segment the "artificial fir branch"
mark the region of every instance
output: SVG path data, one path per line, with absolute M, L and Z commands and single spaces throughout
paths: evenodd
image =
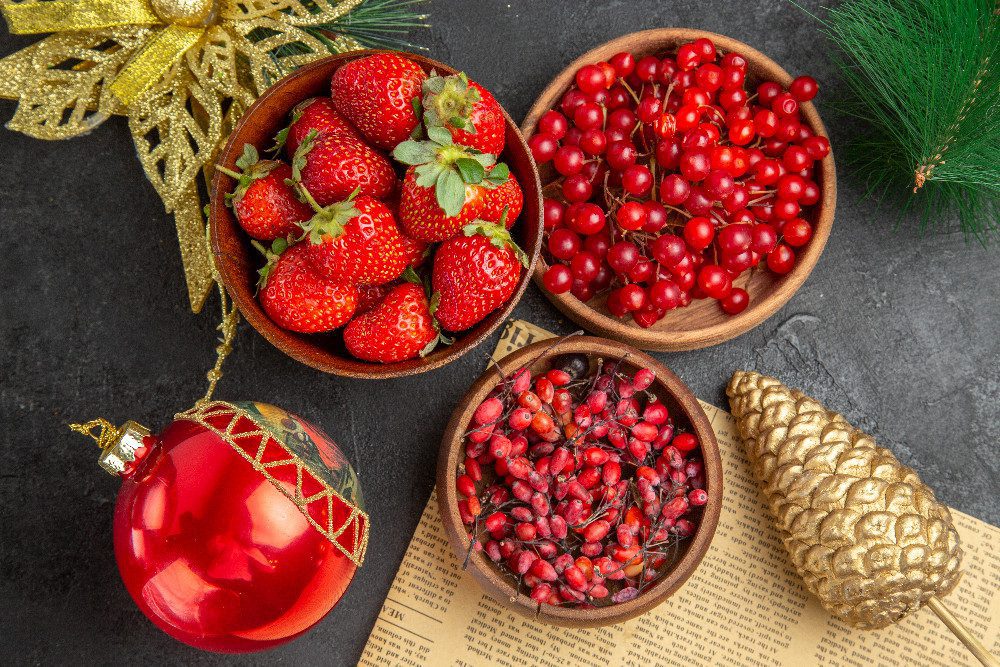
M 361 5 L 334 22 L 313 26 L 309 32 L 326 31 L 351 37 L 368 48 L 390 48 L 412 50 L 416 49 L 425 50 L 409 41 L 404 37 L 411 29 L 429 27 L 425 20 L 429 17 L 419 11 L 419 7 L 425 4 L 428 0 L 366 0 Z
M 991 234 L 999 231 L 1000 191 L 1000 69 L 1000 8 L 995 0 L 848 0 L 828 12 L 823 29 L 840 49 L 839 65 L 851 97 L 844 110 L 866 124 L 866 130 L 847 149 L 847 161 L 865 181 L 868 195 L 903 199 L 903 209 L 919 210 L 922 229 L 946 230 L 955 219 L 964 233 L 984 243 Z

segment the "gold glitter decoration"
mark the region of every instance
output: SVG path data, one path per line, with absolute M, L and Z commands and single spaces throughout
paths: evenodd
M 0 96 L 20 101 L 7 127 L 33 137 L 50 140 L 65 139 L 89 132 L 112 115 L 126 115 L 143 169 L 175 221 L 192 311 L 199 312 L 212 287 L 212 259 L 205 237 L 199 178 L 208 186 L 212 163 L 239 117 L 268 86 L 295 68 L 330 53 L 362 48 L 354 39 L 334 35 L 321 39 L 301 28 L 333 22 L 362 4 L 361 0 L 225 0 L 147 0 L 0 0 L 0 8 L 12 32 L 21 34 L 56 33 L 0 61 Z
M 841 415 L 826 410 L 820 403 L 772 378 L 753 372 L 735 372 L 727 388 L 730 404 L 756 477 L 760 480 L 764 497 L 775 519 L 792 562 L 808 588 L 835 617 L 862 629 L 882 628 L 923 607 L 933 596 L 945 596 L 959 581 L 962 550 L 948 510 L 910 468 L 901 464 L 890 451 L 876 445 L 870 436 L 850 425 Z

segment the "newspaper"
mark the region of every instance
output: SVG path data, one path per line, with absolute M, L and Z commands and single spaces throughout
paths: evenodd
M 972 666 L 976 661 L 929 609 L 921 610 L 886 630 L 858 631 L 832 618 L 805 589 L 791 566 L 759 496 L 730 414 L 703 402 L 718 439 L 724 467 L 725 496 L 717 531 L 708 554 L 686 584 L 663 604 L 644 615 L 617 625 L 594 629 L 566 629 L 515 614 L 488 597 L 455 556 L 442 527 L 433 493 L 426 507 L 358 664 L 367 667 L 390 665 L 476 667 L 481 665 L 558 667 L 683 665 L 692 667 L 713 665 L 866 667 L 903 665 Z M 965 552 L 964 573 L 958 588 L 946 598 L 948 606 L 991 651 L 1000 653 L 1000 529 L 952 509 Z M 524 321 L 510 322 L 494 354 L 497 359 L 526 344 L 553 335 Z

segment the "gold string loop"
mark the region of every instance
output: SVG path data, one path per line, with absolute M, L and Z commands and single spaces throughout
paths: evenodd
M 121 437 L 124 432 L 124 428 L 117 427 L 106 419 L 102 418 L 98 418 L 82 423 L 72 423 L 67 426 L 73 431 L 92 438 L 102 450 L 107 450 L 115 444 Z M 96 434 L 95 429 L 100 429 Z

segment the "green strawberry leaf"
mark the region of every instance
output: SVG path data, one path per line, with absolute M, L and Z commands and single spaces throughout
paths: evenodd
M 264 255 L 266 261 L 264 266 L 258 269 L 257 294 L 266 287 L 267 281 L 281 254 L 287 249 L 288 245 L 285 239 L 280 238 L 275 240 L 270 248 L 265 247 L 258 240 L 252 240 L 251 245 Z
M 288 135 L 290 131 L 291 125 L 285 127 L 276 134 L 273 140 L 274 144 L 269 151 L 275 154 L 279 153 L 286 143 Z
M 439 76 L 430 76 L 423 83 L 422 89 L 424 93 L 439 94 L 443 91 L 446 83 L 445 77 Z
M 243 146 L 244 147 L 242 155 L 237 159 L 235 164 L 243 171 L 247 170 L 253 165 L 259 161 L 259 154 L 255 147 L 248 143 Z
M 510 173 L 509 168 L 506 164 L 501 162 L 496 164 L 488 173 L 484 180 L 486 183 L 494 187 L 504 184 L 510 177 Z
M 427 127 L 428 137 L 436 143 L 442 146 L 448 146 L 453 144 L 453 140 L 450 132 L 445 128 L 437 126 Z
M 477 160 L 470 158 L 461 158 L 456 161 L 456 165 L 464 182 L 468 184 L 476 184 L 481 183 L 486 174 L 484 167 Z
M 458 172 L 450 169 L 443 169 L 440 174 L 435 184 L 435 194 L 438 204 L 449 217 L 457 216 L 461 211 L 466 201 L 466 186 Z
M 413 266 L 408 266 L 402 275 L 402 278 L 406 281 L 414 284 L 418 284 L 422 285 L 423 281 L 419 275 L 416 271 Z
M 437 153 L 437 147 L 434 143 L 426 141 L 420 141 L 410 140 L 404 141 L 397 145 L 392 154 L 395 159 L 400 162 L 407 165 L 423 165 L 434 161 Z
M 441 173 L 448 168 L 436 162 L 426 164 L 422 165 L 415 168 L 415 172 L 417 176 L 416 184 L 422 187 L 434 187 Z
M 307 237 L 312 244 L 320 244 L 327 238 L 336 239 L 342 236 L 349 221 L 362 214 L 354 205 L 353 200 L 361 190 L 357 187 L 347 199 L 324 208 L 318 208 L 317 213 L 309 220 L 298 224 L 304 230 L 300 240 Z M 315 202 L 303 186 L 302 192 L 309 196 L 310 202 L 315 205 Z
M 308 153 L 311 151 L 315 144 L 315 140 L 318 134 L 316 130 L 312 129 L 306 135 L 295 152 L 292 161 L 292 181 L 296 183 L 301 183 L 301 171 L 306 165 Z

